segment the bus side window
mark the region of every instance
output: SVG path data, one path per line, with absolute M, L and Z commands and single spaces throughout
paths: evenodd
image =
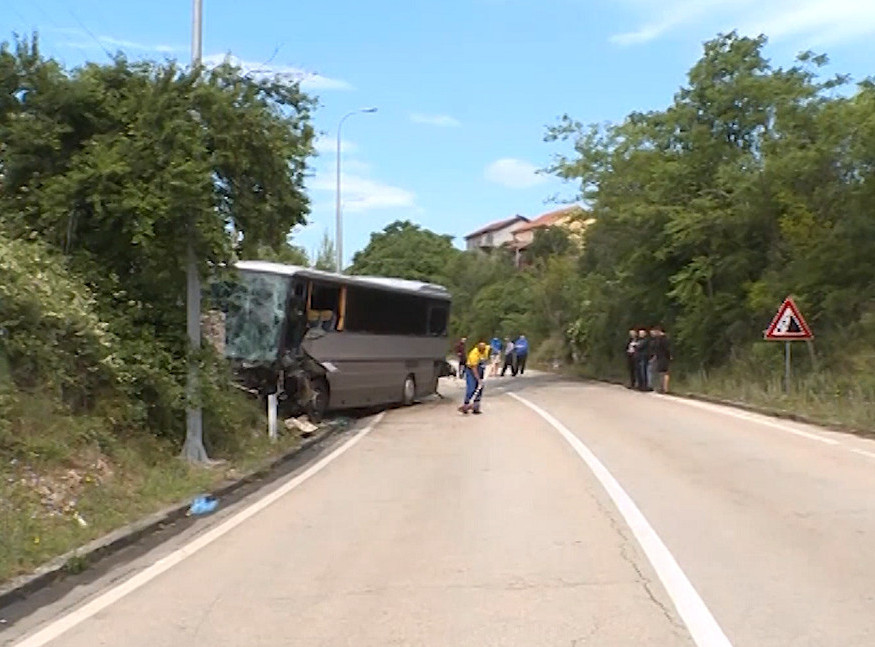
M 447 331 L 448 317 L 448 308 L 443 305 L 432 305 L 429 309 L 428 330 L 428 334 L 432 336 L 445 336 Z
M 341 297 L 341 287 L 315 283 L 311 283 L 310 301 L 308 311 L 308 327 L 319 327 L 326 331 L 334 330 L 338 320 Z

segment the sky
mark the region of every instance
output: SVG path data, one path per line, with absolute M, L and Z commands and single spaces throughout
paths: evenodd
M 875 0 L 367 0 L 326 0 L 307 2 L 271 0 L 204 0 L 203 54 L 207 63 L 231 56 L 246 69 L 273 69 L 301 80 L 303 89 L 319 98 L 313 124 L 321 134 L 307 187 L 313 208 L 307 225 L 294 230 L 294 242 L 314 254 L 324 233 L 335 236 L 335 148 L 339 120 L 349 112 L 376 106 L 378 112 L 353 114 L 341 129 L 344 261 L 367 244 L 370 234 L 401 218 L 453 237 L 461 247 L 464 236 L 486 223 L 519 214 L 532 218 L 576 197 L 577 187 L 540 172 L 564 146 L 542 141 L 547 127 L 565 113 L 582 122 L 616 122 L 632 111 L 667 107 L 701 53 L 703 42 L 729 30 L 769 36 L 767 54 L 776 65 L 790 65 L 797 53 L 810 49 L 830 54 L 830 72 L 844 72 L 859 80 L 875 74 Z M 102 61 L 121 49 L 130 58 L 190 60 L 191 8 L 190 0 L 0 0 L 0 40 L 38 30 L 44 53 L 72 67 L 88 60 Z

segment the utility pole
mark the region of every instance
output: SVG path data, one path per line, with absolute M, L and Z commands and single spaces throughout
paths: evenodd
M 190 214 L 190 228 L 187 234 L 186 287 L 186 310 L 190 357 L 189 358 L 187 390 L 188 401 L 186 415 L 186 438 L 181 455 L 190 462 L 208 462 L 208 457 L 203 444 L 203 430 L 202 411 L 199 401 L 199 380 L 197 359 L 193 356 L 201 347 L 201 290 L 198 266 L 193 243 L 195 233 L 194 228 L 195 214 Z M 193 0 L 192 24 L 191 61 L 192 71 L 202 63 L 202 34 L 203 12 L 202 0 Z

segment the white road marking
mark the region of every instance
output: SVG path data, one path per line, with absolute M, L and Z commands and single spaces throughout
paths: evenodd
M 674 402 L 714 412 L 763 425 L 772 427 L 795 435 L 826 444 L 833 445 L 840 443 L 836 440 L 813 433 L 804 431 L 783 423 L 771 420 L 763 416 L 742 411 L 737 411 L 725 406 L 704 402 L 682 398 L 668 396 Z
M 731 643 L 673 556 L 631 498 L 604 465 L 584 443 L 558 420 L 545 410 L 515 393 L 507 394 L 533 410 L 558 431 L 587 465 L 607 492 L 641 546 L 698 647 L 731 647 Z
M 875 459 L 875 453 L 868 451 L 855 448 L 848 448 L 854 453 Z
M 13 645 L 13 647 L 42 647 L 78 625 L 146 584 L 171 568 L 223 536 L 301 485 L 351 448 L 376 427 L 385 415 L 383 411 L 371 423 L 342 445 L 310 467 L 275 490 L 227 520 L 141 571 L 129 579 L 103 593 L 83 606 L 54 621 L 28 637 Z

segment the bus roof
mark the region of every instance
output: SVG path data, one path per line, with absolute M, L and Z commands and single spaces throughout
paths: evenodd
M 319 279 L 347 285 L 356 285 L 380 288 L 385 290 L 415 294 L 421 296 L 429 296 L 449 300 L 451 296 L 448 290 L 443 286 L 431 283 L 387 277 L 343 275 L 299 266 L 262 261 L 238 261 L 234 266 L 241 270 L 293 276 L 300 276 L 313 279 Z

